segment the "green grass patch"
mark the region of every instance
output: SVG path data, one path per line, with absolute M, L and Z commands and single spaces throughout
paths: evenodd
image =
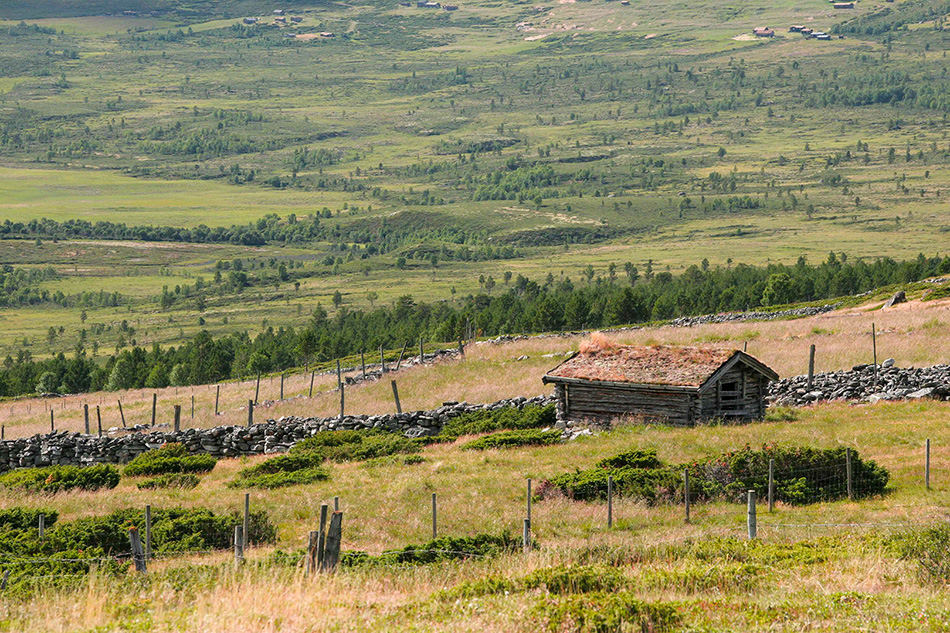
M 162 489 L 169 489 L 173 488 L 184 489 L 193 489 L 199 484 L 200 480 L 196 475 L 185 473 L 172 473 L 162 475 L 144 480 L 136 484 L 139 490 Z
M 514 448 L 528 446 L 540 446 L 560 443 L 562 439 L 562 433 L 556 430 L 552 431 L 545 431 L 537 429 L 523 429 L 512 431 L 504 431 L 492 434 L 463 444 L 461 448 L 465 450 L 480 450 Z

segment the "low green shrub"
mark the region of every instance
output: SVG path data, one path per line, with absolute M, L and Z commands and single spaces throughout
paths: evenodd
M 469 599 L 483 596 L 510 593 L 520 590 L 520 586 L 513 580 L 499 576 L 490 576 L 483 578 L 463 582 L 451 588 L 439 591 L 433 596 L 437 601 L 450 602 L 461 599 Z
M 886 541 L 898 554 L 902 558 L 916 563 L 918 576 L 924 583 L 947 586 L 950 580 L 950 526 L 943 524 L 938 524 L 931 527 L 902 532 L 891 537 Z
M 0 529 L 24 530 L 37 527 L 40 514 L 44 516 L 44 522 L 47 527 L 51 527 L 56 521 L 58 517 L 57 511 L 49 509 L 41 509 L 17 507 L 8 509 L 0 510 Z
M 635 449 L 601 460 L 596 464 L 596 468 L 611 469 L 631 468 L 638 469 L 649 469 L 660 468 L 664 465 L 658 458 L 655 449 L 649 449 L 645 450 Z
M 291 448 L 290 455 L 306 455 L 311 459 L 337 462 L 358 461 L 399 454 L 409 454 L 419 452 L 423 444 L 416 440 L 410 439 L 395 433 L 372 430 L 361 431 L 351 430 L 327 431 L 321 432 L 296 444 Z
M 299 470 L 257 474 L 258 475 L 241 475 L 227 485 L 231 488 L 254 488 L 273 489 L 297 485 L 311 484 L 329 479 L 329 474 L 321 468 L 304 468 Z
M 556 430 L 550 431 L 545 431 L 537 429 L 521 429 L 523 430 L 504 431 L 485 436 L 462 445 L 463 450 L 479 450 L 513 448 L 525 446 L 540 446 L 560 443 L 562 439 L 562 433 Z
M 573 499 L 586 501 L 606 499 L 608 488 L 608 477 L 613 477 L 615 494 L 638 498 L 652 503 L 658 500 L 671 498 L 678 483 L 677 473 L 668 468 L 645 469 L 633 468 L 610 469 L 595 468 L 589 470 L 567 473 L 542 482 L 538 488 L 539 496 L 544 497 L 554 490 L 558 490 L 565 495 Z
M 461 436 L 488 433 L 504 430 L 512 430 L 542 428 L 555 425 L 556 415 L 555 405 L 549 405 L 544 407 L 536 406 L 527 406 L 519 410 L 514 407 L 508 407 L 492 410 L 483 410 L 464 414 L 452 419 L 444 425 L 442 431 L 435 437 L 442 440 L 449 439 L 455 439 Z
M 517 551 L 522 547 L 521 539 L 505 532 L 499 535 L 481 534 L 471 537 L 442 537 L 419 545 L 409 545 L 401 549 L 384 552 L 378 556 L 370 556 L 362 552 L 347 552 L 341 558 L 341 564 L 353 566 L 364 565 L 401 563 L 406 564 L 427 564 L 444 561 L 478 557 L 489 557 Z
M 539 599 L 535 612 L 551 632 L 574 631 L 581 633 L 604 633 L 636 630 L 655 632 L 671 631 L 678 627 L 680 618 L 675 607 L 671 604 L 659 602 L 646 602 L 629 593 L 615 593 L 597 592 L 570 596 L 556 599 L 547 596 Z
M 693 594 L 713 591 L 718 592 L 732 591 L 745 593 L 755 589 L 760 579 L 764 576 L 765 570 L 762 566 L 746 563 L 735 563 L 723 565 L 692 565 L 678 569 L 649 569 L 642 574 L 639 581 L 643 588 L 649 590 L 675 590 Z
M 421 455 L 413 454 L 407 455 L 391 455 L 369 459 L 363 462 L 363 466 L 368 468 L 384 466 L 408 466 L 423 463 L 427 460 Z
M 14 470 L 0 475 L 0 487 L 23 490 L 30 492 L 55 493 L 75 489 L 90 491 L 106 488 L 115 488 L 119 482 L 119 472 L 113 465 L 98 464 L 89 467 L 69 466 L 54 466 L 39 468 L 27 468 Z
M 621 589 L 629 583 L 620 570 L 600 565 L 562 566 L 536 570 L 522 579 L 519 584 L 525 589 L 535 589 L 543 586 L 549 593 L 558 594 L 571 594 L 597 592 L 614 592 Z
M 136 484 L 139 490 L 167 488 L 194 489 L 199 483 L 200 479 L 196 475 L 184 473 L 173 473 L 147 479 Z
M 123 471 L 123 475 L 130 476 L 159 475 L 177 473 L 203 473 L 210 472 L 214 467 L 217 460 L 213 456 L 201 454 L 191 455 L 185 446 L 179 443 L 169 443 L 157 449 L 148 451 L 137 456 L 126 465 Z

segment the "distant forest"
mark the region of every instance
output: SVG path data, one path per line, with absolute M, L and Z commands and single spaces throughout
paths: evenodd
M 215 338 L 205 330 L 180 347 L 130 347 L 104 359 L 90 357 L 81 341 L 70 358 L 63 354 L 47 360 L 36 360 L 24 349 L 4 360 L 0 375 L 0 395 L 9 396 L 33 393 L 66 393 L 203 384 L 272 372 L 385 347 L 391 349 L 422 338 L 430 342 L 450 343 L 474 331 L 478 336 L 610 327 L 722 311 L 729 311 L 830 299 L 950 273 L 950 257 L 919 257 L 901 263 L 886 257 L 872 262 L 851 261 L 843 254 L 831 253 L 821 265 L 810 265 L 803 257 L 794 265 L 749 266 L 742 264 L 710 268 L 707 262 L 691 266 L 681 275 L 654 271 L 650 263 L 642 270 L 631 264 L 608 266 L 607 276 L 597 276 L 591 266 L 579 280 L 549 276 L 539 281 L 506 274 L 501 284 L 489 276 L 482 281 L 482 291 L 454 302 L 418 303 L 409 295 L 402 296 L 392 305 L 365 311 L 342 307 L 332 316 L 318 304 L 308 325 L 300 329 L 268 328 L 254 336 L 246 332 Z

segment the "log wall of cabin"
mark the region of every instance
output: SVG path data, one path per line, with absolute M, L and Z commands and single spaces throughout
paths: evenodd
M 737 419 L 758 419 L 764 416 L 765 410 L 764 402 L 765 386 L 761 374 L 741 364 L 734 367 L 724 374 L 716 384 L 711 386 L 702 396 L 702 412 L 700 417 L 708 419 L 716 418 Z M 736 389 L 727 389 L 731 384 L 735 384 Z
M 662 420 L 675 425 L 691 425 L 700 417 L 701 410 L 698 399 L 694 394 L 679 392 L 668 392 L 641 387 L 617 387 L 592 384 L 567 384 L 565 389 L 557 389 L 559 404 L 564 410 L 566 417 L 570 419 L 595 418 L 614 418 L 626 415 L 640 416 L 652 420 Z

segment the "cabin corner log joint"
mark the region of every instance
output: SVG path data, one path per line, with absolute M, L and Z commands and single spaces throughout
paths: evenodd
M 736 350 L 665 346 L 634 347 L 626 346 L 582 351 L 573 355 L 545 375 L 542 382 L 554 385 L 559 420 L 608 420 L 628 415 L 679 426 L 689 426 L 716 418 L 739 423 L 764 417 L 768 382 L 779 379 L 777 373 L 747 353 Z

